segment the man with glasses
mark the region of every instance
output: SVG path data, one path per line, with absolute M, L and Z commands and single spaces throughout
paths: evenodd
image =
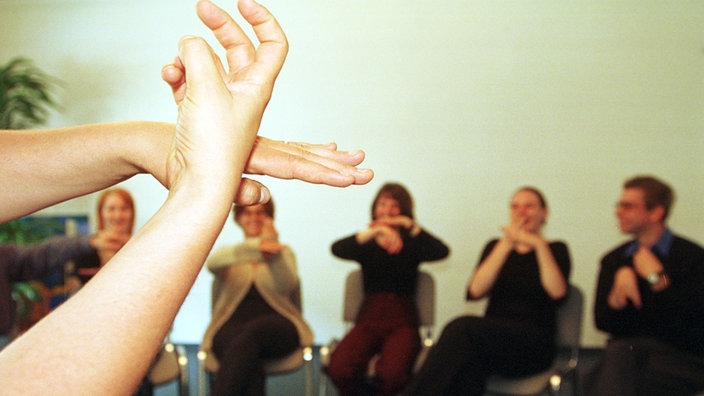
M 590 395 L 691 395 L 704 390 L 704 249 L 697 244 L 673 233 L 665 224 L 674 199 L 674 193 L 668 185 L 653 177 L 639 176 L 626 181 L 615 211 L 621 231 L 632 236 L 632 240 L 617 247 L 603 257 L 598 281 L 594 313 L 597 328 L 611 334 L 612 338 L 608 343 L 600 360 L 585 381 L 585 394 Z

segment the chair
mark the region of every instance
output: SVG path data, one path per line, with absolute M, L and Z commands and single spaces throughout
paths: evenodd
M 552 366 L 546 371 L 525 377 L 515 378 L 508 378 L 495 375 L 489 378 L 486 385 L 486 395 L 523 395 L 558 394 L 564 390 L 563 386 L 566 381 L 572 379 L 571 393 L 576 395 L 578 388 L 578 377 L 576 371 L 578 365 L 583 307 L 583 294 L 577 286 L 570 285 L 567 300 L 559 307 L 557 315 L 557 334 L 558 354 Z
M 419 270 L 418 282 L 416 290 L 416 304 L 418 311 L 422 344 L 422 348 L 415 362 L 413 369 L 415 373 L 421 367 L 429 349 L 433 345 L 432 334 L 432 328 L 435 322 L 435 285 L 433 277 L 427 272 Z M 354 324 L 364 298 L 362 271 L 358 268 L 348 274 L 345 282 L 343 308 L 343 320 L 349 330 Z M 319 353 L 321 366 L 326 367 L 329 363 L 330 357 L 339 340 L 334 339 L 327 345 L 321 346 Z M 325 396 L 327 392 L 328 377 L 322 376 L 319 387 L 319 396 Z M 374 363 L 379 356 L 375 356 L 370 360 L 367 371 L 367 376 L 371 378 L 374 374 Z
M 264 364 L 264 370 L 267 375 L 278 375 L 291 373 L 296 371 L 300 368 L 305 365 L 305 396 L 312 396 L 312 367 L 313 353 L 312 346 L 304 346 L 299 348 L 283 358 L 270 360 Z M 210 374 L 205 367 L 205 362 L 207 355 L 206 351 L 201 350 L 197 352 L 198 366 L 198 396 L 206 396 L 209 394 Z M 211 309 L 213 308 L 218 297 L 222 286 L 219 277 L 214 277 L 212 288 Z M 289 297 L 295 306 L 302 312 L 301 286 L 299 282 L 299 287 L 294 290 Z

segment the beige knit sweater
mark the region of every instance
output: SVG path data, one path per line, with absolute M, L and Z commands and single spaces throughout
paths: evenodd
M 259 250 L 260 238 L 247 238 L 243 243 L 220 248 L 209 257 L 206 266 L 215 276 L 213 284 L 213 311 L 211 321 L 205 332 L 201 348 L 206 354 L 205 366 L 207 371 L 216 372 L 220 365 L 211 349 L 213 337 L 235 311 L 253 284 L 266 302 L 276 311 L 291 321 L 297 329 L 301 346 L 310 346 L 313 342 L 313 332 L 303 318 L 300 307 L 300 286 L 294 253 L 289 247 L 285 247 L 281 252 L 265 259 Z

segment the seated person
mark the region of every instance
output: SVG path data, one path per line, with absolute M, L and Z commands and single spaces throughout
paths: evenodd
M 449 249 L 444 243 L 420 227 L 414 220 L 412 197 L 401 184 L 387 183 L 379 191 L 372 205 L 372 220 L 368 228 L 332 244 L 332 253 L 339 258 L 357 261 L 361 266 L 365 296 L 355 325 L 334 349 L 326 371 L 341 395 L 395 395 L 410 378 L 415 359 L 421 348 L 415 294 L 418 275 L 418 267 L 422 262 L 441 260 L 449 255 Z M 366 378 L 368 363 L 377 354 L 381 354 L 374 367 L 376 375 L 370 382 Z
M 697 244 L 673 233 L 666 227 L 666 220 L 674 200 L 674 193 L 668 185 L 650 176 L 634 177 L 625 182 L 615 211 L 621 231 L 632 236 L 632 240 L 617 247 L 603 257 L 597 285 L 594 313 L 597 328 L 612 334 L 601 359 L 583 381 L 586 395 L 669 395 L 691 395 L 704 390 L 704 249 Z
M 206 368 L 215 374 L 211 394 L 215 396 L 222 395 L 265 395 L 264 364 L 269 360 L 285 357 L 303 346 L 312 344 L 313 338 L 312 331 L 303 319 L 300 311 L 291 300 L 291 296 L 298 292 L 299 284 L 294 253 L 288 246 L 280 243 L 273 223 L 274 205 L 272 200 L 264 204 L 249 206 L 235 206 L 233 212 L 235 222 L 243 229 L 245 242 L 220 248 L 207 260 L 207 267 L 215 275 L 213 318 L 205 333 L 201 348 L 207 353 Z
M 0 189 L 0 222 L 8 221 L 71 198 L 98 191 L 141 173 L 150 173 L 170 189 L 165 202 L 138 233 L 77 294 L 0 352 L 0 382 L 3 394 L 130 394 L 145 374 L 223 226 L 233 202 L 248 204 L 265 202 L 270 196 L 265 186 L 242 177 L 243 172 L 342 186 L 367 183 L 374 172 L 357 170 L 353 166 L 363 159 L 364 153 L 338 153 L 334 145 L 277 144 L 256 138 L 261 119 L 289 45 L 278 23 L 266 9 L 252 0 L 239 0 L 239 10 L 262 44 L 256 47 L 228 14 L 207 0 L 197 2 L 198 15 L 215 34 L 225 50 L 229 72 L 203 38 L 186 36 L 179 43 L 179 57 L 164 70 L 179 102 L 177 124 L 142 122 L 97 124 L 38 131 L 0 131 L 0 177 L 9 188 Z M 0 264 L 10 263 L 12 258 L 0 256 Z
M 134 200 L 127 190 L 120 188 L 112 188 L 103 191 L 98 197 L 96 211 L 98 231 L 112 234 L 122 239 L 126 242 L 132 234 L 135 220 L 135 209 Z M 101 251 L 79 257 L 69 266 L 68 276 L 65 281 L 67 290 L 75 292 L 93 277 L 101 267 L 105 265 L 110 258 L 115 255 L 118 251 Z
M 455 319 L 446 326 L 437 342 L 431 349 L 422 367 L 402 394 L 431 396 L 446 395 L 483 395 L 487 378 L 493 374 L 517 377 L 539 372 L 550 367 L 555 356 L 556 313 L 558 305 L 568 292 L 568 279 L 571 265 L 567 246 L 563 242 L 547 240 L 540 234 L 548 215 L 547 204 L 541 192 L 531 187 L 523 187 L 514 194 L 510 203 L 510 224 L 503 228 L 503 238 L 489 241 L 484 249 L 479 263 L 467 286 L 467 299 L 478 299 L 490 296 L 484 317 L 464 316 Z
M 0 243 L 0 351 L 16 336 L 15 315 L 17 308 L 17 303 L 12 297 L 12 283 L 39 279 L 62 269 L 67 261 L 86 255 L 101 254 L 101 252 L 117 250 L 126 242 L 122 239 L 113 237 L 115 235 L 105 232 L 99 232 L 92 236 L 84 236 L 66 237 L 60 236 L 49 238 L 39 243 L 27 246 L 19 246 L 12 243 Z

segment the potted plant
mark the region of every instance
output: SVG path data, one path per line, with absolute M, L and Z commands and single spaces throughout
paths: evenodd
M 0 129 L 24 129 L 47 123 L 51 109 L 57 109 L 58 105 L 52 95 L 53 89 L 58 85 L 59 81 L 45 73 L 34 65 L 30 59 L 19 57 L 10 60 L 7 64 L 0 66 Z

